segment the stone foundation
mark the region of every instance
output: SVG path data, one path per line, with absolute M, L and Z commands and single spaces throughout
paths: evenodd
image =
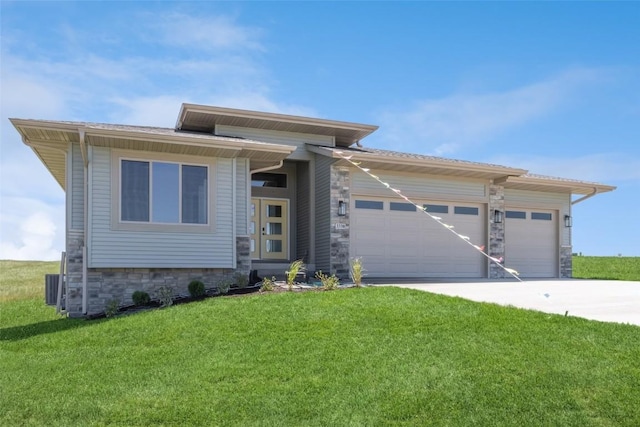
M 217 288 L 218 284 L 223 280 L 233 281 L 235 274 L 249 275 L 251 267 L 249 236 L 237 236 L 236 241 L 236 269 L 206 268 L 109 268 L 87 269 L 87 315 L 104 312 L 106 305 L 112 300 L 117 300 L 121 306 L 132 304 L 132 294 L 138 290 L 149 293 L 152 299 L 157 298 L 159 289 L 165 286 L 170 287 L 176 295 L 189 295 L 188 284 L 194 280 L 201 280 L 207 289 Z M 82 231 L 69 231 L 67 238 L 67 282 L 66 311 L 70 317 L 83 317 L 82 300 L 83 288 L 82 284 L 83 254 L 82 250 L 84 242 Z
M 172 289 L 175 295 L 189 295 L 188 284 L 194 280 L 202 281 L 207 289 L 217 288 L 221 280 L 232 280 L 235 273 L 235 269 L 173 269 L 151 268 L 115 268 L 113 269 L 89 269 L 87 278 L 88 308 L 88 315 L 104 312 L 106 305 L 112 300 L 117 300 L 120 306 L 133 304 L 132 295 L 135 291 L 143 291 L 148 293 L 152 299 L 158 298 L 159 289 L 166 286 Z

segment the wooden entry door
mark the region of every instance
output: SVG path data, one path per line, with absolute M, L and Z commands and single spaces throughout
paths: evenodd
M 288 260 L 288 200 L 284 199 L 256 198 L 251 198 L 251 216 L 250 223 L 251 245 L 251 255 L 252 259 L 278 260 Z

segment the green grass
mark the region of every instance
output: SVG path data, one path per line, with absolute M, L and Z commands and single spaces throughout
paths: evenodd
M 456 425 L 525 426 L 558 425 L 581 426 L 640 425 L 640 328 L 630 325 L 610 324 L 491 305 L 398 288 L 363 288 L 328 292 L 288 293 L 220 298 L 127 316 L 95 321 L 57 318 L 52 308 L 44 306 L 41 297 L 10 299 L 0 303 L 0 425 L 92 426 L 113 425 L 312 425 Z
M 608 257 L 586 256 L 573 256 L 573 277 L 585 279 L 604 279 L 619 280 L 640 281 L 640 257 Z

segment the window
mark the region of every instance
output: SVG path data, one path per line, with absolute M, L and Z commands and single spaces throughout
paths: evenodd
M 355 208 L 362 209 L 366 209 L 383 210 L 383 202 L 381 201 L 355 200 Z
M 423 204 L 423 208 L 425 208 L 427 212 L 432 213 L 437 213 L 448 214 L 448 206 L 446 205 L 425 204 L 424 206 Z
M 251 183 L 252 187 L 259 187 L 282 188 L 287 188 L 287 175 L 279 173 L 256 173 L 251 175 Z
M 476 207 L 471 207 L 455 206 L 454 209 L 454 214 L 467 215 L 479 215 L 479 209 Z
M 208 224 L 208 167 L 167 162 L 128 160 L 121 159 L 121 221 L 173 224 Z
M 522 211 L 506 211 L 505 216 L 506 214 L 506 218 L 519 219 L 526 219 L 526 212 Z
M 531 219 L 534 220 L 542 220 L 551 221 L 552 219 L 552 214 L 550 213 L 532 212 L 531 215 Z
M 416 208 L 413 204 L 409 203 L 394 202 L 390 202 L 390 210 L 395 211 L 415 212 Z

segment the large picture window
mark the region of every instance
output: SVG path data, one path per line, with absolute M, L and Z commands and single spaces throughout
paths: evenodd
M 208 168 L 204 166 L 191 165 L 167 162 L 127 160 L 121 159 L 121 221 L 128 222 L 140 222 L 174 224 L 208 224 Z

